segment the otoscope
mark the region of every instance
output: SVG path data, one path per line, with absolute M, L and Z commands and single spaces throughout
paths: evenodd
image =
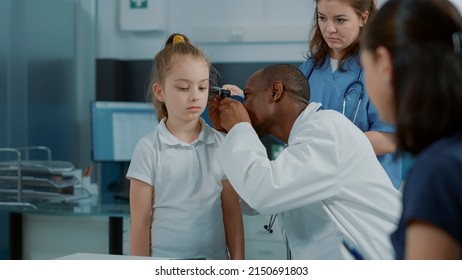
M 245 101 L 244 100 L 241 96 L 237 95 L 231 95 L 231 91 L 226 89 L 221 88 L 216 86 L 210 86 L 209 89 L 209 97 L 211 97 L 213 95 L 217 95 L 221 97 L 222 98 L 230 97 L 231 98 L 240 101 L 241 103 Z
M 218 95 L 222 98 L 231 97 L 231 91 L 226 89 L 221 88 L 216 86 L 210 86 L 209 89 L 209 95 L 216 94 L 214 95 Z

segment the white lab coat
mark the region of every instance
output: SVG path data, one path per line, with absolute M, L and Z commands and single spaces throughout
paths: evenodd
M 321 104 L 311 103 L 299 116 L 292 127 L 287 146 L 278 156 L 276 160 L 270 161 L 264 147 L 250 124 L 240 123 L 234 126 L 227 135 L 219 151 L 219 161 L 226 175 L 241 198 L 251 207 L 262 214 L 277 214 L 283 235 L 286 236 L 293 259 L 353 259 L 352 255 L 342 243 L 343 239 L 353 243 L 367 259 L 393 259 L 394 255 L 389 236 L 396 227 L 401 210 L 401 199 L 400 192 L 396 190 L 378 161 L 367 136 L 340 113 L 330 110 L 318 110 Z

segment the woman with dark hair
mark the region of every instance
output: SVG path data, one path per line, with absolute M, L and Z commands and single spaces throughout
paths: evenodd
M 366 84 L 370 96 L 384 121 L 395 123 L 397 128 L 397 145 L 400 150 L 411 153 L 414 157 L 414 164 L 405 181 L 403 197 L 403 213 L 397 230 L 392 237 L 397 259 L 462 259 L 462 80 L 462 18 L 455 7 L 446 0 L 391 0 L 385 3 L 363 32 L 361 40 L 362 52 L 361 58 L 366 74 Z
M 383 123 L 380 119 L 376 108 L 370 103 L 368 95 L 364 86 L 364 74 L 359 60 L 359 37 L 363 28 L 376 11 L 376 0 L 316 0 L 316 8 L 313 30 L 309 43 L 309 51 L 308 58 L 299 68 L 309 80 L 311 95 L 310 102 L 318 102 L 322 104 L 324 109 L 336 110 L 344 115 L 366 134 L 379 160 L 395 187 L 399 188 L 401 181 L 401 159 L 393 153 L 396 151 L 395 136 L 395 129 L 392 125 Z

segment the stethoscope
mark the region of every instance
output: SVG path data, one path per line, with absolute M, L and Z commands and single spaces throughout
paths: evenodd
M 364 96 L 365 95 L 364 86 L 360 79 L 362 74 L 363 69 L 361 68 L 356 80 L 350 83 L 346 88 L 343 95 L 342 112 L 342 113 L 345 117 L 346 109 L 346 105 L 348 97 L 349 94 L 353 91 L 355 86 L 359 87 L 359 93 L 358 102 L 353 117 L 352 122 L 355 123 L 359 110 L 361 104 Z M 309 74 L 308 74 L 307 78 L 308 82 L 314 70 L 314 65 L 313 65 L 310 70 Z
M 277 215 L 278 214 L 273 214 L 272 216 L 271 214 L 269 221 L 267 225 L 264 225 L 264 229 L 269 233 L 273 233 L 273 229 L 272 228 L 276 219 Z
M 278 214 L 273 214 L 271 215 L 270 216 L 269 221 L 267 225 L 265 223 L 264 228 L 269 234 L 270 234 L 274 233 L 272 228 L 274 224 Z M 292 259 L 292 256 L 290 248 L 288 241 L 287 234 L 285 237 L 285 245 L 287 252 L 286 250 L 286 255 L 288 260 Z

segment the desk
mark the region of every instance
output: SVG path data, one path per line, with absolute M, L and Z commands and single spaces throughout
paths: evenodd
M 37 209 L 17 207 L 11 207 L 9 210 L 9 258 L 15 260 L 24 258 L 24 241 L 25 233 L 31 235 L 31 233 L 24 229 L 25 223 L 28 219 L 33 218 L 56 220 L 67 221 L 67 226 L 72 226 L 74 220 L 78 221 L 84 219 L 93 219 L 93 225 L 99 225 L 95 219 L 104 219 L 108 223 L 106 236 L 108 241 L 108 253 L 121 255 L 123 252 L 123 219 L 129 217 L 129 206 L 127 203 L 113 204 L 100 204 L 95 196 L 92 198 L 86 199 L 73 203 L 34 203 Z M 97 231 L 106 231 L 104 225 L 93 230 Z M 73 240 L 68 240 L 68 242 L 73 242 Z M 76 238 L 75 242 L 80 241 Z
M 58 260 L 170 260 L 166 258 L 150 257 L 135 256 L 125 255 L 119 255 L 103 254 L 81 253 L 76 253 L 74 254 L 68 255 L 55 259 Z

